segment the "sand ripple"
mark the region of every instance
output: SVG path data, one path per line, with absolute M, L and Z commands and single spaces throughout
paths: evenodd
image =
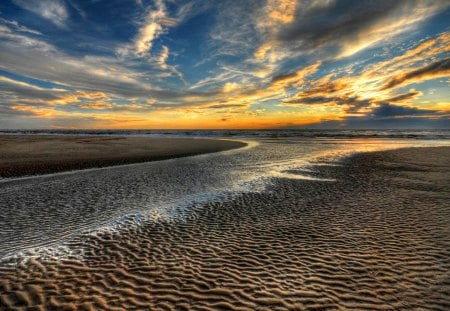
M 421 165 L 414 165 L 409 151 L 391 152 L 388 157 L 380 153 L 358 155 L 343 166 L 320 166 L 318 177 L 336 178 L 336 182 L 277 178 L 267 193 L 245 193 L 229 200 L 204 203 L 195 207 L 189 216 L 181 220 L 146 221 L 138 226 L 125 227 L 120 230 L 101 231 L 96 234 L 71 239 L 70 248 L 83 250 L 83 259 L 31 259 L 14 268 L 1 268 L 0 277 L 0 309 L 22 309 L 26 307 L 54 310 L 310 310 L 336 309 L 407 310 L 415 309 L 450 310 L 450 191 L 450 166 L 448 162 L 448 149 L 435 148 L 424 151 L 414 151 L 414 157 L 422 157 Z

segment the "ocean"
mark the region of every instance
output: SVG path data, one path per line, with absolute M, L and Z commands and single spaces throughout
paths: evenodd
M 20 134 L 42 134 L 65 135 L 126 135 L 141 136 L 164 137 L 218 137 L 229 138 L 233 137 L 240 138 L 399 138 L 422 139 L 450 139 L 450 124 L 448 129 L 427 129 L 419 130 L 415 129 L 407 130 L 394 129 L 388 130 L 366 129 L 362 130 L 346 129 L 315 130 L 307 129 L 280 129 L 258 130 L 69 130 L 57 129 L 35 130 L 36 129 L 10 130 L 6 129 L 0 130 L 0 134 L 11 134 L 15 135 Z

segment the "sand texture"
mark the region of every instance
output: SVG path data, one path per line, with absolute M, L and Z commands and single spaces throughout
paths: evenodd
M 222 151 L 245 146 L 244 142 L 206 139 L 172 138 L 83 136 L 76 136 L 4 135 L 0 137 L 0 177 L 12 177 L 50 173 L 72 170 L 151 161 Z
M 338 310 L 450 310 L 450 148 L 416 148 L 356 155 L 344 161 L 342 166 L 318 166 L 317 176 L 336 178 L 336 182 L 310 181 L 282 178 L 276 180 L 268 191 L 260 193 L 250 192 L 224 202 L 212 202 L 196 207 L 184 220 L 152 221 L 120 231 L 108 232 L 72 240 L 71 245 L 84 251 L 83 260 L 54 260 L 32 259 L 12 268 L 1 268 L 0 276 L 0 310 L 29 308 L 55 310 Z

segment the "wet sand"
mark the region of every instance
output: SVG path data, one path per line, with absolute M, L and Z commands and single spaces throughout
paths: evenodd
M 32 259 L 20 263 L 16 268 L 1 268 L 0 276 L 0 309 L 19 309 L 33 306 L 37 309 L 66 310 L 339 310 L 449 310 L 450 303 L 450 147 L 415 148 L 360 154 L 344 160 L 341 166 L 319 166 L 315 176 L 335 178 L 336 182 L 310 181 L 283 178 L 275 180 L 268 191 L 261 193 L 246 193 L 224 202 L 212 202 L 199 206 L 192 206 L 192 213 L 182 220 L 152 221 L 120 231 L 107 231 L 73 240 L 70 247 L 83 250 L 83 260 Z
M 0 177 L 14 177 L 58 172 L 81 169 L 160 160 L 228 150 L 245 146 L 244 142 L 207 139 L 169 138 L 82 136 L 2 135 L 0 139 Z

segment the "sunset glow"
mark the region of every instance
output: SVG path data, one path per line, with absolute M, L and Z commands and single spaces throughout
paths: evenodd
M 445 128 L 450 126 L 449 78 L 450 74 L 450 7 L 448 1 L 339 1 L 335 0 L 301 1 L 282 0 L 220 1 L 115 1 L 11 0 L 0 3 L 0 128 L 127 128 L 158 129 L 300 128 L 304 127 L 325 128 Z

